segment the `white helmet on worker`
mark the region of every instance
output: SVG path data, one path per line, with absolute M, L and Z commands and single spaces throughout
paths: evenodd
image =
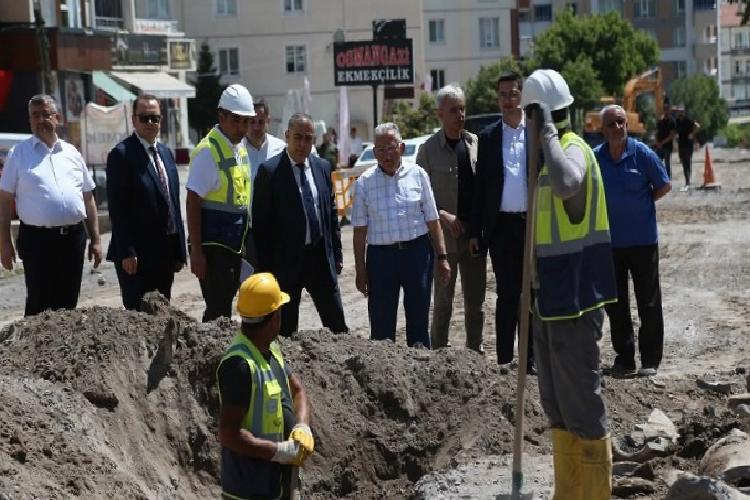
M 218 104 L 218 108 L 223 109 L 237 115 L 244 116 L 255 116 L 254 104 L 251 94 L 245 86 L 238 84 L 231 84 L 222 93 Z
M 557 71 L 549 69 L 541 69 L 535 71 L 528 77 L 523 85 L 521 100 L 521 107 L 525 109 L 529 104 L 540 103 L 546 103 L 552 111 L 563 109 L 571 105 L 575 101 L 564 78 Z

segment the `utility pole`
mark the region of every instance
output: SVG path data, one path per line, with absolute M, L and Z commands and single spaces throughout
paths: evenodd
M 50 95 L 54 92 L 50 65 L 49 46 L 49 42 L 46 33 L 45 26 L 45 22 L 42 16 L 41 7 L 39 0 L 34 0 L 34 7 L 35 27 L 41 64 L 42 80 L 42 93 Z

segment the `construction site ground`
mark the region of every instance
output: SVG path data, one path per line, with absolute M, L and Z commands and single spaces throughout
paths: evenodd
M 0 499 L 63 498 L 217 498 L 219 491 L 218 399 L 215 384 L 215 367 L 238 325 L 228 320 L 201 325 L 202 301 L 197 281 L 186 269 L 177 275 L 171 305 L 152 297 L 147 314 L 123 311 L 113 265 L 105 262 L 99 274 L 84 273 L 78 311 L 48 312 L 29 319 L 22 319 L 25 290 L 22 272 L 4 273 L 0 283 Z M 485 307 L 485 357 L 465 349 L 460 288 L 457 294 L 449 348 L 432 351 L 406 348 L 401 311 L 396 343 L 369 341 L 367 300 L 355 289 L 351 227 L 342 229 L 346 265 L 339 279 L 350 335 L 333 335 L 323 330 L 309 296 L 302 299 L 300 333 L 281 342 L 284 353 L 310 394 L 317 451 L 304 468 L 303 497 L 312 499 L 491 498 L 510 491 L 510 458 L 515 418 L 516 369 L 498 369 L 494 347 L 495 280 L 488 262 L 488 289 Z M 657 408 L 665 413 L 681 432 L 674 454 L 648 461 L 654 471 L 653 492 L 634 494 L 639 498 L 664 498 L 671 469 L 697 473 L 701 452 L 736 426 L 748 431 L 746 422 L 727 409 L 727 395 L 698 387 L 698 378 L 730 382 L 732 393 L 747 392 L 743 373 L 750 368 L 750 164 L 747 150 L 721 149 L 713 155 L 721 191 L 679 191 L 683 177 L 675 154 L 674 191 L 658 203 L 661 278 L 665 321 L 664 360 L 656 378 L 604 379 L 612 434 L 619 447 L 633 452 L 632 432 Z M 528 379 L 524 438 L 526 490 L 549 499 L 552 485 L 549 429 L 540 405 L 536 379 Z M 607 324 L 601 345 L 603 366 L 611 364 L 613 356 Z M 696 153 L 695 178 L 701 181 L 703 151 Z

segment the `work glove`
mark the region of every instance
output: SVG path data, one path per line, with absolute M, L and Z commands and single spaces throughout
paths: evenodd
M 310 428 L 307 424 L 301 423 L 297 423 L 293 428 L 290 434 L 290 439 L 298 443 L 305 453 L 305 459 L 312 454 L 314 450 L 314 439 Z
M 297 441 L 290 439 L 289 440 L 277 443 L 277 450 L 271 460 L 282 464 L 290 464 L 298 466 L 301 466 L 307 457 L 307 455 Z
M 541 120 L 539 124 L 539 130 L 543 130 L 547 125 L 552 125 L 554 128 L 554 122 L 551 115 L 551 111 L 549 107 L 546 103 L 540 102 L 536 102 L 538 103 L 533 103 L 526 106 L 526 111 L 527 117 L 532 115 L 536 111 L 534 110 L 539 110 L 539 113 Z

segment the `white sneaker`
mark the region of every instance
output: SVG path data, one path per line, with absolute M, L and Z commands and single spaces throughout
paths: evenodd
M 681 188 L 680 189 L 681 192 L 685 192 L 689 191 L 690 187 L 689 185 L 686 185 Z

